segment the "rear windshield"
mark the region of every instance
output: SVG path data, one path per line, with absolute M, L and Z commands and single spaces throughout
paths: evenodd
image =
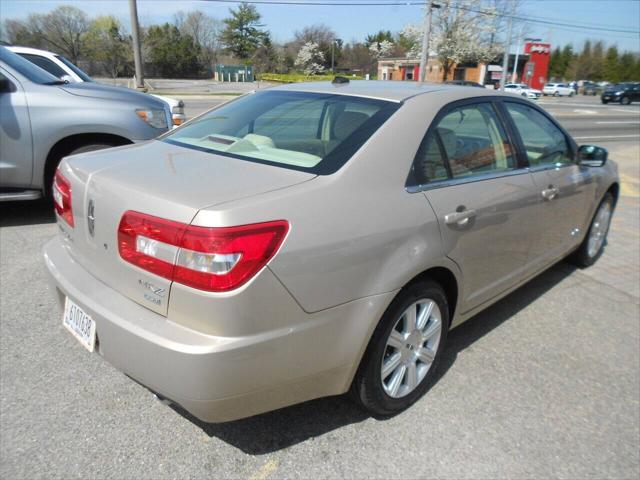
M 208 113 L 179 129 L 162 137 L 163 141 L 181 146 L 246 160 L 324 175 L 337 171 L 398 108 L 400 103 L 352 96 L 317 93 L 277 91 L 254 92 Z

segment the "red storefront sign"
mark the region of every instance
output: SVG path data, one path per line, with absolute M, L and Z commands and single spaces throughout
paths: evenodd
M 529 55 L 529 60 L 525 66 L 524 75 L 524 80 L 526 84 L 535 89 L 542 89 L 548 78 L 548 71 L 551 52 L 551 46 L 547 43 L 533 42 L 525 43 L 524 52 Z

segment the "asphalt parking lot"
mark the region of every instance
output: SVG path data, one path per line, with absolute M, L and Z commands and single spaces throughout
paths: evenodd
M 42 245 L 57 232 L 53 216 L 45 203 L 18 203 L 0 206 L 0 478 L 111 478 L 115 479 L 202 478 L 549 478 L 639 478 L 640 467 L 640 106 L 601 105 L 591 98 L 579 97 L 570 99 L 541 99 L 541 103 L 568 128 L 580 143 L 598 143 L 610 149 L 611 158 L 619 162 L 623 188 L 605 253 L 594 267 L 580 271 L 562 262 L 451 333 L 440 371 L 442 376 L 430 392 L 407 411 L 390 419 L 371 418 L 343 397 L 326 398 L 227 424 L 204 424 L 185 413 L 154 400 L 151 393 L 85 349 L 64 330 L 52 289 L 48 286 L 41 256 Z M 196 98 L 186 105 L 191 115 L 208 108 L 213 101 Z

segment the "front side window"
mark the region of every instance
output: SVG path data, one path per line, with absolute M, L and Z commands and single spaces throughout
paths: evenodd
M 320 174 L 330 174 L 340 168 L 389 117 L 401 104 L 393 102 L 352 96 L 321 93 L 281 91 L 272 90 L 250 94 L 210 112 L 161 139 L 169 143 L 237 158 Z
M 529 106 L 522 104 L 510 102 L 505 102 L 508 111 L 511 116 L 522 139 L 529 163 L 532 167 L 573 163 L 571 150 L 565 136 L 562 131 L 540 112 Z
M 431 129 L 423 141 L 416 156 L 414 167 L 415 175 L 419 185 L 449 178 L 464 178 L 484 174 L 502 172 L 514 169 L 516 165 L 514 153 L 493 107 L 489 102 L 454 108 L 442 118 L 435 127 Z

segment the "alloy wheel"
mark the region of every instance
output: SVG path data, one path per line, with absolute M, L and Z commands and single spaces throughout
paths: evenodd
M 596 256 L 602 247 L 606 238 L 611 220 L 612 208 L 611 202 L 605 202 L 601 204 L 594 218 L 589 234 L 587 253 L 590 258 L 592 258 Z
M 415 302 L 407 308 L 397 320 L 388 337 L 383 354 L 380 374 L 383 388 L 386 394 L 393 398 L 401 398 L 412 392 L 422 382 L 434 361 L 442 333 L 442 319 L 440 309 L 434 300 L 426 298 Z

